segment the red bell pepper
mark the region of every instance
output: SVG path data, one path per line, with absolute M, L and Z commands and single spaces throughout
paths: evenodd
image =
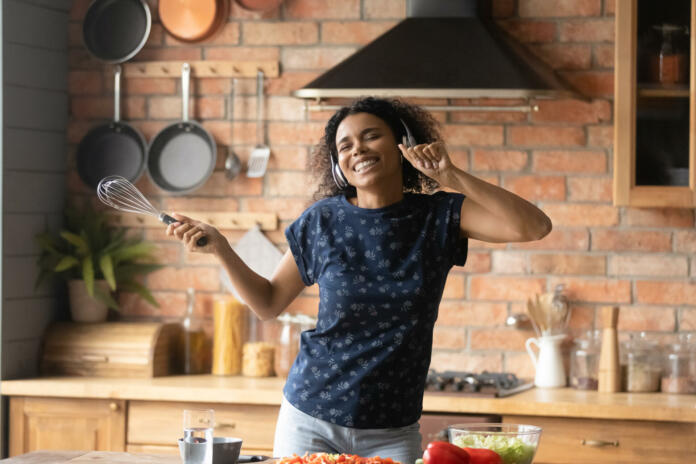
M 503 464 L 502 459 L 499 454 L 492 450 L 480 448 L 463 448 L 470 456 L 470 464 Z
M 470 464 L 470 459 L 469 454 L 464 449 L 450 443 L 442 441 L 436 441 L 428 444 L 427 448 L 423 455 L 424 464 Z

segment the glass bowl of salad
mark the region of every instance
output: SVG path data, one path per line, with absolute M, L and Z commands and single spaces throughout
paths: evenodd
M 475 424 L 455 424 L 448 427 L 448 437 L 450 442 L 462 448 L 480 448 L 492 450 L 499 455 L 503 464 L 531 464 L 539 443 L 542 429 L 538 426 L 519 424 L 487 423 L 479 423 Z

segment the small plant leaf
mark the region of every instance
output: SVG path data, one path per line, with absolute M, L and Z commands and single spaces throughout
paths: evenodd
M 82 263 L 82 272 L 88 294 L 94 298 L 94 269 L 91 255 L 87 255 L 89 256 L 84 257 Z
M 110 292 L 106 292 L 102 290 L 99 286 L 95 286 L 94 290 L 95 292 L 95 297 L 104 303 L 110 308 L 116 311 L 120 310 L 118 304 L 113 297 Z
M 116 291 L 116 280 L 114 274 L 114 269 L 112 260 L 110 254 L 104 254 L 99 261 L 99 265 L 103 275 L 108 284 L 111 291 Z
M 54 269 L 55 272 L 61 272 L 76 266 L 79 266 L 80 262 L 78 259 L 73 256 L 63 256 L 60 260 L 56 265 Z

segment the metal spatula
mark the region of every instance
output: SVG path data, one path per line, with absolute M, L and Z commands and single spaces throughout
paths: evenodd
M 270 153 L 270 148 L 264 144 L 262 111 L 264 107 L 264 76 L 263 71 L 259 70 L 257 76 L 257 144 L 251 154 L 248 163 L 247 177 L 253 178 L 262 177 L 265 173 Z

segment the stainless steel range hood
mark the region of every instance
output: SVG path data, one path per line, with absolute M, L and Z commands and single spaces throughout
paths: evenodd
M 435 98 L 515 98 L 577 96 L 576 92 L 559 78 L 550 67 L 519 45 L 491 21 L 486 11 L 490 8 L 488 2 L 473 0 L 409 0 L 407 18 L 373 41 L 302 88 L 294 92 L 295 97 L 309 99 L 352 98 L 364 95 Z

